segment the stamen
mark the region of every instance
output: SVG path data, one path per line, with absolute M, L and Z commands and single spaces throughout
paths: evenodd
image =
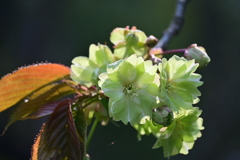
M 134 96 L 138 96 L 138 95 L 137 91 L 141 89 L 138 84 L 137 84 L 134 82 L 130 82 L 124 85 L 124 89 L 123 92 L 128 95 Z

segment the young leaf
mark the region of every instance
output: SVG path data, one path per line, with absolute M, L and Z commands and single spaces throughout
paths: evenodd
M 15 72 L 11 74 L 9 74 L 3 77 L 0 81 L 0 112 L 1 112 L 7 109 L 18 102 L 22 99 L 38 89 L 50 83 L 60 79 L 65 76 L 66 76 L 70 75 L 70 70 L 68 67 L 58 64 L 48 64 L 44 63 L 42 64 L 32 65 L 27 67 L 21 68 Z
M 32 154 L 31 160 L 38 160 L 38 150 L 41 137 L 43 131 L 45 126 L 45 122 L 42 126 L 42 129 L 41 129 L 39 134 L 37 136 L 34 142 L 34 145 L 32 147 L 32 151 L 31 156 Z
M 36 113 L 27 117 L 21 119 L 21 120 L 32 119 L 36 119 L 52 114 L 52 113 L 59 104 L 60 103 L 62 102 L 60 101 L 54 101 L 56 102 L 52 102 L 45 105 L 40 108 L 39 109 Z
M 62 100 L 55 109 L 54 111 L 49 118 L 44 127 L 43 131 L 41 131 L 39 136 L 36 140 L 34 145 L 33 146 L 32 158 L 34 158 L 37 160 L 43 160 L 52 159 L 56 160 L 59 159 L 78 160 L 82 160 L 84 156 L 83 154 L 82 147 L 83 146 L 85 142 L 79 140 L 79 139 L 73 119 L 71 108 L 71 100 L 67 99 L 66 100 Z
M 49 85 L 48 85 L 35 92 L 30 96 L 28 98 L 26 102 L 25 101 L 21 103 L 20 104 L 14 111 L 10 117 L 9 121 L 3 132 L 3 135 L 10 125 L 18 120 L 33 119 L 39 118 L 48 115 L 52 113 L 58 103 L 59 102 L 48 104 L 48 103 L 52 102 L 67 95 L 75 93 L 75 90 L 67 84 L 65 83 L 57 83 Z M 34 114 L 36 115 L 31 115 Z
M 15 118 L 17 117 L 21 119 L 24 118 L 26 119 L 27 117 L 28 116 L 36 112 L 39 108 L 44 107 L 44 105 L 54 101 L 67 95 L 75 93 L 75 90 L 67 84 L 65 83 L 60 83 L 56 84 L 52 84 L 45 87 L 41 89 L 33 94 L 28 98 L 27 97 L 27 102 L 22 102 L 10 118 Z

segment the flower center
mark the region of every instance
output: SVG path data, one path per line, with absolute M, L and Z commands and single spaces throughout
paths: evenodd
M 172 89 L 172 85 L 169 81 L 166 85 L 166 88 L 167 92 L 171 92 Z
M 141 89 L 138 84 L 137 84 L 133 82 L 130 82 L 124 85 L 124 89 L 123 92 L 128 95 L 137 96 L 138 96 L 138 95 L 137 91 Z

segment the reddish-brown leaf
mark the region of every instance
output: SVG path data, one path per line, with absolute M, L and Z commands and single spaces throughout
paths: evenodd
M 75 124 L 78 135 L 80 142 L 82 142 L 81 149 L 83 155 L 86 155 L 86 149 L 85 151 L 86 145 L 85 147 L 86 136 L 86 132 L 87 124 L 84 111 L 83 110 L 80 104 L 80 107 L 79 104 L 77 104 L 74 106 L 74 110 L 72 111 L 73 115 L 73 117 Z
M 52 113 L 55 109 L 58 104 L 62 102 L 60 101 L 54 101 L 56 102 L 52 102 L 44 105 L 45 106 L 40 107 L 38 111 L 34 114 L 27 117 L 21 119 L 21 120 L 32 119 L 36 119 L 52 114 Z
M 58 100 L 58 99 L 68 95 L 71 94 L 75 93 L 75 90 L 67 84 L 65 83 L 56 83 L 54 84 L 48 85 L 36 92 L 34 92 L 34 94 L 30 96 L 22 102 L 16 110 L 11 117 L 11 118 L 19 120 L 20 119 L 27 119 L 27 115 L 28 116 L 34 113 L 39 110 L 39 108 L 43 107 L 44 105 L 54 101 Z
M 42 133 L 44 129 L 45 124 L 43 124 L 42 128 L 39 134 L 38 134 L 32 147 L 32 156 L 31 160 L 38 160 L 38 150 L 39 146 Z
M 3 132 L 3 135 L 10 125 L 18 120 L 33 119 L 39 118 L 48 115 L 52 113 L 58 103 L 59 102 L 53 103 L 49 103 L 55 101 L 67 95 L 75 93 L 75 90 L 67 84 L 65 83 L 54 83 L 56 84 L 51 84 L 44 87 L 35 92 L 22 102 L 14 111 L 10 117 L 9 121 Z
M 51 64 L 41 63 L 43 64 L 32 65 L 27 67 L 21 68 L 13 73 L 5 76 L 0 80 L 0 112 L 4 111 L 5 110 L 18 102 L 22 99 L 38 89 L 50 83 L 60 79 L 70 74 L 70 70 L 68 67 L 58 64 Z
M 62 159 L 75 160 L 82 160 L 84 156 L 81 150 L 81 146 L 83 142 L 80 142 L 78 137 L 73 119 L 70 103 L 71 103 L 71 100 L 62 100 L 55 109 L 53 113 L 50 116 L 48 120 L 45 125 L 43 132 L 42 132 L 39 145 L 34 145 L 34 147 L 38 147 L 37 155 L 38 159 L 36 160 L 49 160 L 47 159 L 56 160 Z M 32 156 L 33 159 L 36 154 L 36 151 Z M 38 141 L 35 142 L 38 143 Z M 35 150 L 34 148 L 33 151 Z

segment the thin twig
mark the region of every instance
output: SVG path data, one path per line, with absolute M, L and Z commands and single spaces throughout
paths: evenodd
M 186 9 L 187 3 L 191 1 L 189 0 L 177 0 L 177 2 L 175 12 L 172 20 L 169 26 L 165 32 L 164 32 L 162 37 L 155 46 L 154 48 L 163 48 L 161 49 L 165 50 L 169 42 L 173 37 L 174 36 L 178 34 L 182 27 L 184 23 L 184 16 Z
M 176 49 L 172 50 L 163 51 L 159 54 L 162 55 L 172 53 L 182 52 L 183 53 L 187 50 L 185 49 Z

